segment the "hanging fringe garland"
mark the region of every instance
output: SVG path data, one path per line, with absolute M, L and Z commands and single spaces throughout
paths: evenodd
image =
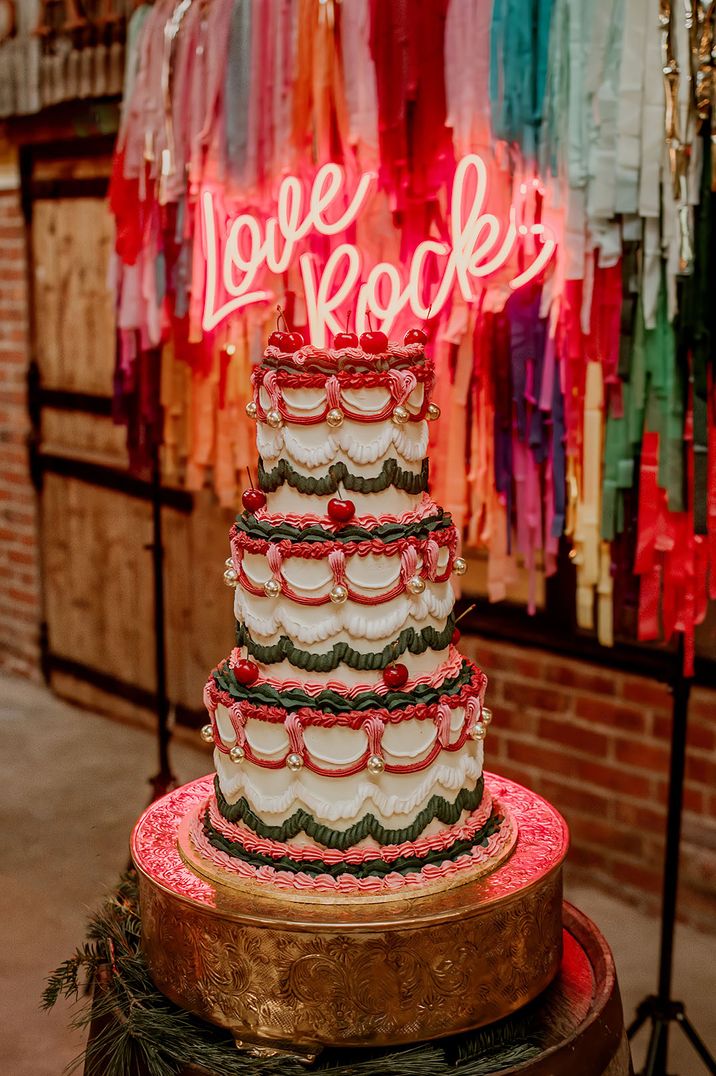
M 169 469 L 194 490 L 211 480 L 223 505 L 237 502 L 237 476 L 253 456 L 253 427 L 245 416 L 251 368 L 260 358 L 276 303 L 313 339 L 332 319 L 321 310 L 320 287 L 335 291 L 353 266 L 362 290 L 336 307 L 336 325 L 351 307 L 362 320 L 367 302 L 395 336 L 424 317 L 438 374 L 435 400 L 451 418 L 432 429 L 431 478 L 436 498 L 448 507 L 470 546 L 488 550 L 488 594 L 493 601 L 507 596 L 520 562 L 530 572 L 529 608 L 536 607 L 537 573 L 555 571 L 559 539 L 566 535 L 577 571 L 577 621 L 607 644 L 624 631 L 645 640 L 684 632 L 687 673 L 693 670 L 694 632 L 716 590 L 716 417 L 714 295 L 714 4 L 695 0 L 681 6 L 662 0 L 657 20 L 650 0 L 580 5 L 568 0 L 445 0 L 413 8 L 393 2 L 300 0 L 160 0 L 131 18 L 124 108 L 110 193 L 118 230 L 114 271 L 118 310 L 117 415 L 127 422 L 133 464 L 141 469 L 150 445 L 161 436 Z M 480 154 L 486 187 L 471 255 L 446 278 L 445 254 L 470 225 L 449 194 L 464 179 L 468 204 L 483 179 L 463 166 L 467 154 Z M 514 226 L 514 240 L 485 270 L 489 211 L 502 235 Z M 300 233 L 291 258 L 266 221 L 273 215 Z M 417 274 L 408 309 L 394 305 L 409 271 Z M 313 180 L 313 227 L 300 228 Z M 228 255 L 225 231 L 228 218 L 239 223 Z M 333 183 L 342 184 L 328 210 L 320 202 Z M 371 285 L 371 272 L 381 262 L 404 270 L 384 269 Z M 328 161 L 344 170 L 315 178 Z M 322 279 L 334 255 L 334 279 Z M 628 599 L 635 572 L 640 592 Z M 342 214 L 346 227 L 329 227 Z

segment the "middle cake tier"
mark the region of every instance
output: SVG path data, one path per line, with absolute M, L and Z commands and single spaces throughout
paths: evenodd
M 236 589 L 237 641 L 259 665 L 269 666 L 272 677 L 291 681 L 310 673 L 313 681 L 322 682 L 340 667 L 344 683 L 365 683 L 367 673 L 380 672 L 400 657 L 413 679 L 430 672 L 443 662 L 454 631 L 452 615 L 454 596 L 450 580 L 453 570 L 462 564 L 456 556 L 457 534 L 449 516 L 426 498 L 409 520 L 367 523 L 361 517 L 333 532 L 318 518 L 300 526 L 264 510 L 239 517 L 231 532 L 231 560 L 227 570 Z

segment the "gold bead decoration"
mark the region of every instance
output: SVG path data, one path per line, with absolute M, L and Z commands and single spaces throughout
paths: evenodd
M 229 757 L 231 761 L 238 764 L 245 758 L 245 752 L 243 748 L 237 744 L 232 747 L 229 751 Z
M 403 405 L 399 405 L 393 410 L 392 417 L 392 421 L 397 425 L 403 425 L 409 420 L 409 412 Z
M 291 752 L 286 759 L 286 767 L 292 772 L 297 772 L 303 767 L 303 759 L 299 754 Z
M 417 595 L 423 593 L 426 588 L 426 584 L 422 577 L 418 575 L 416 575 L 408 579 L 406 586 L 410 593 Z
M 426 417 L 428 421 L 436 421 L 440 417 L 441 411 L 440 407 L 434 403 L 430 403 L 426 410 Z
M 329 596 L 332 603 L 339 605 L 344 603 L 348 597 L 348 592 L 345 586 L 339 584 L 332 589 Z
M 454 574 L 460 576 L 464 575 L 467 571 L 467 563 L 463 557 L 458 557 L 454 559 L 452 570 Z
M 342 411 L 337 408 L 331 408 L 326 415 L 326 421 L 329 426 L 333 428 L 340 427 L 344 421 L 344 416 Z
M 226 569 L 223 576 L 224 580 L 226 586 L 232 588 L 236 587 L 238 580 L 238 574 L 235 568 L 233 566 Z
M 212 724 L 208 724 L 203 726 L 200 733 L 202 740 L 208 743 L 212 743 L 214 739 Z
M 257 404 L 252 400 L 246 404 L 245 411 L 247 416 L 251 419 L 255 419 L 257 415 Z
M 264 585 L 263 589 L 266 596 L 272 598 L 278 597 L 281 592 L 281 585 L 276 579 L 269 579 Z
M 269 426 L 275 429 L 280 428 L 283 424 L 283 420 L 279 410 L 271 409 L 266 414 L 266 420 Z
M 481 717 L 482 722 L 487 726 L 492 722 L 493 718 L 493 711 L 487 707 L 483 707 Z
M 478 741 L 480 740 L 484 740 L 487 734 L 487 727 L 482 723 L 478 723 L 471 729 L 469 734 L 471 738 Z
M 373 755 L 368 758 L 367 767 L 368 771 L 373 775 L 379 775 L 385 770 L 385 764 L 383 758 L 378 755 Z

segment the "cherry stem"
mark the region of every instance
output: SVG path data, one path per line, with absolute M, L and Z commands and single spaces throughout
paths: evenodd
M 432 308 L 432 302 L 428 308 L 428 309 L 425 317 L 423 321 L 423 328 L 426 327 L 430 319 Z
M 251 489 L 255 488 L 250 468 L 247 466 L 246 468 L 249 479 Z
M 280 322 L 283 318 L 284 327 L 286 331 L 290 331 L 288 323 L 286 317 L 285 313 L 281 305 L 277 304 L 277 317 L 276 321 L 277 329 L 280 329 Z
M 476 603 L 473 603 L 468 607 L 456 618 L 455 623 L 456 625 L 466 616 L 476 608 Z
M 372 320 L 371 316 L 370 311 L 366 310 L 366 319 L 368 323 L 369 330 L 372 332 L 373 330 Z
M 345 331 L 348 332 L 350 331 L 350 327 L 352 312 L 353 311 L 349 309 L 346 316 L 345 323 Z
M 390 664 L 395 665 L 399 656 L 399 640 L 395 640 L 391 646 L 391 653 L 392 655 Z

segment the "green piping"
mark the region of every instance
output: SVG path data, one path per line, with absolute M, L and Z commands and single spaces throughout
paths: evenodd
M 436 688 L 426 684 L 419 684 L 406 692 L 392 691 L 379 695 L 373 691 L 363 693 L 356 698 L 348 698 L 328 688 L 314 696 L 307 695 L 299 689 L 292 689 L 280 692 L 266 683 L 247 686 L 237 682 L 232 670 L 225 663 L 213 672 L 213 678 L 218 688 L 226 692 L 239 701 L 249 701 L 256 705 L 280 706 L 288 711 L 303 708 L 308 708 L 337 713 L 385 708 L 392 710 L 419 703 L 431 704 L 446 696 L 457 694 L 472 679 L 474 668 L 464 659 L 463 664 L 458 674 Z
M 400 857 L 388 863 L 380 860 L 373 860 L 368 863 L 356 864 L 327 864 L 321 861 L 309 860 L 296 861 L 288 857 L 276 858 L 247 850 L 223 837 L 210 823 L 208 808 L 203 819 L 204 832 L 211 845 L 232 857 L 245 861 L 255 867 L 268 866 L 293 873 L 303 873 L 313 876 L 327 874 L 333 877 L 348 875 L 359 878 L 375 876 L 382 877 L 391 873 L 407 873 L 421 870 L 425 865 L 453 860 L 479 846 L 485 847 L 490 836 L 496 832 L 503 820 L 494 810 L 485 824 L 470 840 L 457 842 L 446 850 L 433 850 L 423 857 Z
M 339 831 L 322 824 L 305 811 L 300 808 L 280 825 L 268 825 L 251 808 L 244 796 L 232 805 L 227 802 L 221 791 L 217 774 L 215 780 L 215 790 L 218 807 L 222 816 L 232 823 L 242 822 L 262 838 L 284 843 L 302 833 L 324 847 L 344 851 L 369 837 L 382 846 L 394 845 L 415 841 L 431 822 L 437 820 L 446 825 L 455 825 L 463 811 L 474 811 L 479 807 L 483 796 L 484 778 L 480 777 L 474 789 L 462 788 L 453 803 L 438 795 L 434 795 L 409 826 L 399 829 L 387 829 L 371 814 L 366 815 L 348 829 Z
M 391 486 L 411 494 L 417 494 L 428 490 L 429 462 L 424 459 L 419 473 L 402 469 L 397 460 L 391 458 L 385 460 L 379 474 L 369 478 L 353 475 L 343 461 L 330 465 L 327 475 L 317 478 L 296 471 L 287 460 L 282 458 L 270 472 L 265 470 L 263 460 L 258 458 L 258 486 L 265 492 L 273 492 L 286 482 L 303 494 L 325 495 L 335 493 L 342 484 L 346 490 L 364 493 L 382 492 Z
M 297 648 L 289 636 L 281 635 L 278 641 L 271 645 L 263 645 L 254 640 L 245 624 L 236 622 L 236 646 L 245 646 L 252 657 L 266 666 L 286 660 L 293 666 L 305 671 L 318 672 L 329 672 L 344 664 L 354 669 L 365 671 L 381 670 L 407 651 L 417 656 L 429 649 L 440 651 L 449 645 L 455 627 L 454 616 L 449 615 L 444 629 L 438 631 L 431 624 L 418 632 L 413 626 L 404 629 L 393 643 L 389 643 L 381 651 L 368 653 L 355 650 L 347 641 L 336 642 L 329 651 L 319 654 Z
M 440 510 L 437 514 L 409 524 L 394 522 L 384 523 L 372 529 L 349 523 L 334 532 L 313 524 L 306 527 L 298 527 L 286 522 L 274 524 L 267 521 L 258 521 L 254 515 L 245 513 L 236 517 L 236 529 L 255 539 L 273 541 L 289 540 L 297 542 L 314 543 L 333 541 L 343 542 L 381 540 L 387 543 L 401 538 L 422 537 L 452 527 L 452 517 Z

